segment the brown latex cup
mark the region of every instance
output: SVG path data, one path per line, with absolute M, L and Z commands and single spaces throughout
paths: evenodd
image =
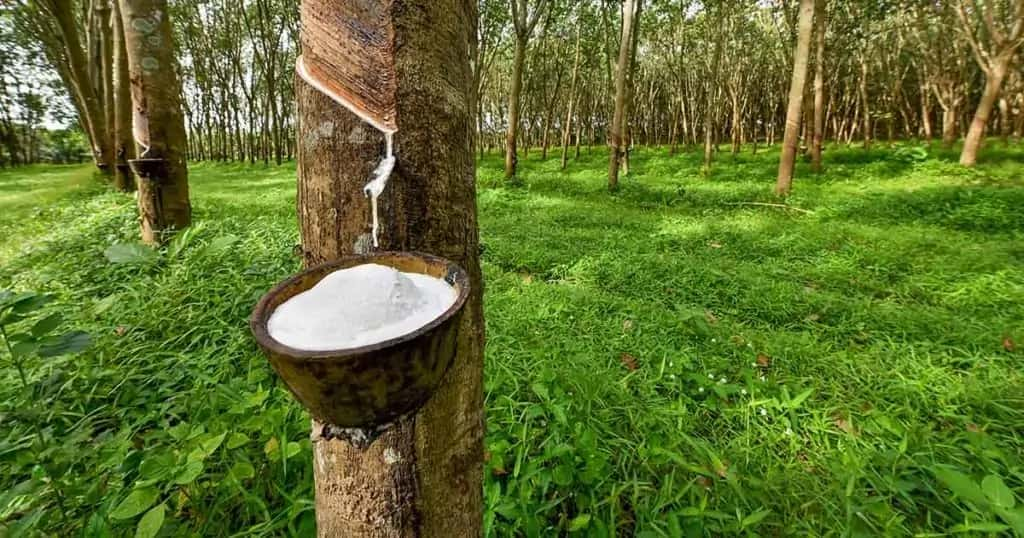
M 348 257 L 311 268 L 284 281 L 262 297 L 254 309 L 250 322 L 255 339 L 267 355 L 272 366 L 291 391 L 315 419 L 323 423 L 347 428 L 379 426 L 419 409 L 435 391 L 455 354 L 460 315 L 470 291 L 468 274 L 453 262 L 425 254 L 401 252 L 383 252 Z M 428 275 L 447 281 L 456 291 L 457 297 L 454 304 L 437 319 L 411 333 L 379 343 L 356 348 L 327 351 L 309 351 L 292 348 L 272 339 L 267 328 L 268 319 L 278 306 L 297 294 L 307 291 L 331 272 L 368 263 L 389 266 L 401 271 Z

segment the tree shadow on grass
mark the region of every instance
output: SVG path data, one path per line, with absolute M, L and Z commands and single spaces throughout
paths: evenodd
M 981 232 L 993 234 L 1013 234 L 1024 233 L 1024 217 L 1020 211 L 1024 204 L 1024 187 L 988 185 L 951 185 L 930 187 L 898 192 L 874 192 L 858 197 L 846 197 L 837 201 L 840 205 L 833 208 L 831 215 L 835 218 L 853 222 L 883 225 L 931 225 L 962 232 Z

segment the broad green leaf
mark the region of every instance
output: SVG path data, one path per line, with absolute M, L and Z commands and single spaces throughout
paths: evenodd
M 204 469 L 204 464 L 200 461 L 189 461 L 185 466 L 173 479 L 173 483 L 177 485 L 185 485 L 194 482 L 202 473 Z
M 952 469 L 937 467 L 932 469 L 939 480 L 943 482 L 957 497 L 983 507 L 986 503 L 986 497 L 980 487 L 970 477 Z
M 127 519 L 135 517 L 148 509 L 155 503 L 159 496 L 159 492 L 156 488 L 150 487 L 133 490 L 110 514 L 111 519 Z
M 45 336 L 60 325 L 63 321 L 63 315 L 57 312 L 45 317 L 36 322 L 31 329 L 32 335 L 38 338 Z
M 227 431 L 218 435 L 214 434 L 208 435 L 188 456 L 189 461 L 202 461 L 212 455 L 223 442 L 227 435 Z
M 96 512 L 92 515 L 83 531 L 84 538 L 111 538 L 113 535 L 109 525 L 101 513 Z
M 1001 518 L 1011 526 L 1018 535 L 1024 536 L 1024 507 L 1018 507 L 1014 509 L 999 509 L 998 512 Z
M 580 531 L 587 528 L 590 524 L 591 518 L 591 514 L 581 514 L 570 521 L 568 528 L 569 532 L 575 532 Z
M 13 312 L 20 314 L 27 314 L 38 310 L 53 300 L 53 296 L 46 294 L 38 294 L 30 292 L 26 292 L 15 298 L 10 303 Z
M 249 437 L 244 434 L 239 432 L 234 432 L 227 440 L 226 447 L 229 449 L 235 449 L 244 445 L 249 442 Z
M 75 354 L 87 348 L 91 343 L 91 338 L 89 334 L 81 331 L 75 331 L 56 337 L 47 338 L 40 347 L 38 353 L 42 357 L 53 357 L 68 354 Z
M 38 348 L 38 343 L 34 341 L 22 341 L 13 345 L 11 349 L 15 357 L 26 357 L 35 353 Z
M 301 449 L 301 445 L 296 442 L 289 442 L 286 446 L 285 453 L 284 455 L 285 459 L 289 459 L 295 456 L 300 453 Z
M 158 255 L 156 251 L 144 245 L 137 243 L 129 244 L 114 244 L 107 248 L 104 252 L 105 257 L 112 263 L 117 264 L 140 264 L 149 262 L 155 259 Z
M 135 538 L 151 538 L 155 537 L 163 525 L 165 516 L 165 505 L 161 503 L 147 512 L 140 520 L 136 529 Z
M 211 436 L 201 443 L 202 449 L 208 454 L 213 454 L 221 445 L 227 436 L 227 432 L 224 432 L 218 435 L 211 434 Z
M 174 458 L 170 454 L 164 453 L 147 457 L 139 466 L 139 478 L 143 480 L 159 480 L 165 477 L 171 472 L 176 470 Z
M 252 478 L 255 476 L 255 468 L 250 463 L 243 461 L 239 461 L 232 466 L 228 473 L 231 477 L 237 480 Z
M 1008 509 L 1014 508 L 1016 501 L 1013 491 L 1008 488 L 1000 477 L 996 475 L 988 475 L 982 481 L 982 489 L 985 495 L 992 504 L 998 507 Z

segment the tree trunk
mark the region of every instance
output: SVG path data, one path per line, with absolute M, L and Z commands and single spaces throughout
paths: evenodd
M 983 93 L 969 130 L 964 142 L 964 146 L 961 155 L 960 164 L 970 167 L 975 165 L 979 151 L 985 135 L 985 130 L 998 97 L 1012 58 L 1012 54 L 1005 54 L 995 59 L 992 66 L 985 74 L 986 81 Z
M 364 449 L 346 440 L 322 435 L 322 425 L 314 424 L 314 465 L 318 530 L 320 537 L 454 537 L 482 535 L 483 392 L 482 383 L 484 334 L 473 155 L 473 80 L 469 61 L 475 42 L 475 2 L 471 0 L 306 0 L 301 4 L 303 55 L 327 42 L 336 48 L 366 49 L 366 40 L 383 39 L 380 70 L 394 83 L 393 97 L 396 167 L 379 201 L 381 250 L 423 251 L 458 262 L 471 276 L 472 293 L 460 323 L 457 355 L 440 388 L 420 411 L 400 420 Z M 383 136 L 357 116 L 304 81 L 297 78 L 299 191 L 297 201 L 305 264 L 309 266 L 371 249 L 371 209 L 362 191 L 384 150 Z M 331 54 L 330 59 L 339 64 L 359 61 Z M 380 91 L 369 86 L 352 91 Z
M 98 67 L 99 77 L 96 85 L 102 96 L 103 113 L 102 120 L 104 124 L 105 139 L 101 141 L 101 150 L 103 162 L 107 164 L 107 173 L 113 173 L 116 188 L 122 188 L 117 177 L 115 141 L 113 136 L 115 115 L 113 79 L 113 60 L 114 56 L 113 45 L 112 10 L 107 0 L 101 0 L 96 5 L 94 11 L 99 32 L 99 48 L 100 58 Z
M 132 137 L 132 107 L 127 52 L 125 48 L 125 34 L 119 4 L 115 1 L 113 5 L 112 21 L 113 35 L 113 91 L 115 160 L 115 185 L 118 190 L 124 192 L 133 192 L 136 188 L 136 182 L 128 164 L 128 159 L 133 159 L 135 155 Z
M 185 228 L 190 225 L 191 217 L 186 159 L 187 141 L 180 99 L 180 83 L 177 76 L 172 29 L 168 17 L 167 0 L 120 0 L 133 104 L 133 131 L 139 159 L 133 162 L 133 169 L 139 177 L 138 185 L 142 240 L 150 245 L 165 241 L 168 232 Z
M 799 14 L 797 47 L 794 56 L 794 64 L 786 120 L 786 125 L 775 193 L 779 196 L 787 196 L 791 189 L 792 179 L 796 156 L 803 101 L 803 91 L 805 84 L 809 57 L 811 36 L 813 26 L 815 10 L 815 0 L 801 0 Z
M 565 122 L 563 126 L 560 169 L 564 170 L 567 166 L 568 154 L 568 147 L 570 139 L 575 102 L 577 98 L 576 94 L 578 90 L 578 75 L 580 62 L 582 22 L 578 17 L 576 24 L 577 26 L 574 62 L 570 87 L 569 92 Z
M 715 139 L 713 121 L 714 123 L 714 110 L 717 105 L 717 85 L 719 81 L 719 75 L 724 37 L 720 34 L 716 34 L 712 62 L 710 79 L 707 83 L 708 90 L 707 95 L 707 101 L 704 113 L 704 133 L 705 137 L 702 173 L 706 176 L 710 173 L 713 158 Z M 720 5 L 718 18 L 719 26 L 723 19 L 721 12 L 725 7 Z
M 825 120 L 825 101 L 824 72 L 826 23 L 825 0 L 815 0 L 816 47 L 816 66 L 814 84 L 814 114 L 813 135 L 811 155 L 812 168 L 815 173 L 820 173 L 822 169 L 822 145 L 824 136 Z
M 60 32 L 73 90 L 80 105 L 79 110 L 85 113 L 81 119 L 84 129 L 89 137 L 96 165 L 104 173 L 110 173 L 110 161 L 105 159 L 111 155 L 104 149 L 111 147 L 105 125 L 101 98 L 94 87 L 89 72 L 88 59 L 81 43 L 80 35 L 73 11 L 74 8 L 70 0 L 55 0 L 53 14 Z
M 868 63 L 866 57 L 862 57 L 860 61 L 860 68 L 861 74 L 859 82 L 859 92 L 861 103 L 861 110 L 862 114 L 864 149 L 866 150 L 870 149 L 872 140 L 872 126 L 870 110 L 870 105 L 868 99 Z
M 508 126 L 506 143 L 505 178 L 510 179 L 515 178 L 517 161 L 517 136 L 520 125 L 520 100 L 526 49 L 526 37 L 517 37 L 515 41 L 515 47 L 511 85 L 511 90 L 509 94 Z
M 609 134 L 609 144 L 610 148 L 609 157 L 608 188 L 611 192 L 618 189 L 619 170 L 623 150 L 623 131 L 627 90 L 626 86 L 629 66 L 634 18 L 637 0 L 625 0 L 623 8 L 623 15 L 620 48 L 615 77 L 615 89 L 614 112 Z

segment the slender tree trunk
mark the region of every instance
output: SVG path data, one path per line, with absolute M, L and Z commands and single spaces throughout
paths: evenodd
M 97 93 L 89 73 L 89 65 L 86 53 L 82 46 L 80 35 L 73 11 L 74 7 L 71 0 L 54 0 L 52 13 L 59 28 L 73 91 L 76 95 L 76 101 L 81 104 L 77 107 L 82 113 L 83 126 L 89 137 L 95 163 L 102 173 L 110 173 L 110 161 L 104 159 L 110 155 L 104 149 L 110 146 L 104 119 L 102 97 Z
M 320 537 L 480 537 L 482 524 L 483 393 L 482 388 L 484 330 L 475 189 L 473 80 L 469 61 L 475 42 L 475 0 L 304 0 L 301 6 L 303 55 L 307 62 L 317 61 L 310 51 L 328 49 L 324 56 L 337 66 L 334 72 L 381 73 L 396 84 L 390 94 L 397 132 L 394 137 L 396 168 L 379 201 L 381 250 L 424 251 L 458 262 L 471 276 L 472 295 L 460 320 L 457 355 L 441 386 L 421 410 L 398 421 L 367 446 L 323 435 L 325 425 L 314 424 L 314 466 L 318 531 Z M 371 210 L 362 190 L 384 152 L 384 137 L 357 116 L 304 81 L 296 79 L 298 118 L 298 211 L 306 266 L 371 250 Z M 329 52 L 352 48 L 367 50 L 364 56 L 354 58 Z M 380 64 L 358 65 L 370 58 Z M 364 85 L 346 94 L 369 90 Z
M 115 187 L 122 192 L 133 192 L 136 188 L 135 178 L 128 164 L 128 160 L 134 158 L 135 150 L 132 138 L 132 106 L 127 53 L 125 46 L 125 36 L 119 3 L 114 0 L 112 17 L 113 39 L 112 43 L 113 53 L 113 91 L 115 159 Z
M 870 111 L 870 104 L 868 100 L 868 62 L 866 57 L 862 57 L 860 61 L 860 68 L 861 74 L 859 82 L 859 92 L 861 103 L 861 117 L 863 125 L 863 130 L 864 150 L 870 149 L 872 141 L 872 123 Z
M 190 225 L 191 217 L 186 159 L 187 141 L 181 103 L 181 87 L 177 75 L 172 30 L 168 15 L 167 0 L 120 0 L 133 104 L 133 133 L 139 152 L 139 159 L 133 162 L 133 169 L 138 176 L 138 200 L 143 241 L 152 245 L 164 241 L 168 231 L 183 229 Z
M 976 165 L 977 155 L 983 141 L 986 127 L 1001 90 L 1002 85 L 1013 57 L 1012 54 L 1005 54 L 995 59 L 992 66 L 986 73 L 986 80 L 983 93 L 969 130 L 964 142 L 964 146 L 961 155 L 960 164 L 970 167 Z
M 800 5 L 798 28 L 798 40 L 794 58 L 794 64 L 790 90 L 783 146 L 775 191 L 778 196 L 787 196 L 791 189 L 793 172 L 796 156 L 803 101 L 803 91 L 805 84 L 809 57 L 811 37 L 814 19 L 815 0 L 801 0 Z
M 515 178 L 517 162 L 517 137 L 520 124 L 520 102 L 523 74 L 523 67 L 525 62 L 526 44 L 527 37 L 517 37 L 515 41 L 515 47 L 511 85 L 509 96 L 508 125 L 506 143 L 505 178 L 510 179 Z
M 706 176 L 710 174 L 715 147 L 714 118 L 714 112 L 717 102 L 719 75 L 724 37 L 720 34 L 716 34 L 711 69 L 711 77 L 707 84 L 708 92 L 704 115 L 704 133 L 705 137 L 702 173 Z M 717 19 L 720 24 L 723 19 L 721 10 L 726 9 L 723 5 L 717 8 L 720 13 Z
M 609 144 L 610 148 L 609 159 L 608 187 L 611 192 L 618 189 L 619 171 L 623 150 L 623 139 L 624 121 L 627 91 L 627 83 L 635 13 L 637 0 L 625 0 L 623 8 L 623 15 L 620 48 L 615 77 L 615 89 L 614 112 L 609 134 Z
M 825 120 L 825 100 L 824 73 L 826 23 L 825 0 L 815 0 L 816 50 L 816 66 L 814 84 L 814 124 L 811 156 L 812 168 L 815 173 L 820 173 L 822 169 L 822 145 L 824 136 Z
M 563 171 L 567 167 L 568 153 L 568 147 L 570 140 L 575 103 L 577 98 L 576 94 L 578 90 L 578 75 L 580 62 L 582 22 L 577 18 L 577 30 L 574 61 L 570 88 L 569 92 L 565 122 L 563 125 L 561 156 L 561 162 L 560 167 Z
M 106 136 L 101 142 L 102 157 L 108 168 L 107 172 L 114 175 L 115 184 L 119 189 L 116 166 L 116 142 L 113 137 L 114 129 L 114 117 L 113 60 L 114 56 L 113 43 L 112 10 L 107 0 L 100 0 L 95 7 L 94 12 L 99 32 L 99 48 L 100 56 L 97 85 L 102 97 L 103 111 L 102 119 Z

